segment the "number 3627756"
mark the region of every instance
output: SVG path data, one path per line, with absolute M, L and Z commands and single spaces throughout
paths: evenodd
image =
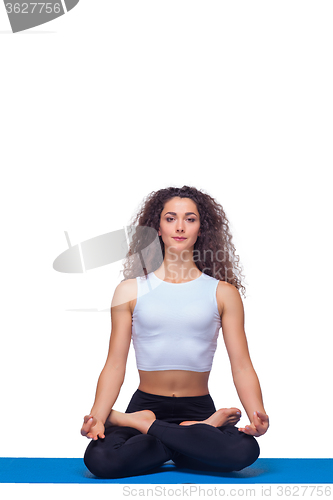
M 52 13 L 61 13 L 61 3 L 38 3 L 30 2 L 28 3 L 5 3 L 6 9 L 8 14 L 14 13 L 18 14 L 45 13 L 51 14 Z

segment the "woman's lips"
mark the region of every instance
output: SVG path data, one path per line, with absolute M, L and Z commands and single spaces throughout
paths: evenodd
M 187 238 L 179 238 L 175 237 L 172 239 L 175 239 L 177 241 L 182 241 L 186 239 Z

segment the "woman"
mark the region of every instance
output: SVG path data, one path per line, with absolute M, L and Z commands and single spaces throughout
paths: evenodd
M 95 475 L 102 478 L 117 478 L 137 475 L 155 469 L 171 458 L 178 467 L 200 470 L 228 472 L 242 469 L 252 464 L 259 456 L 259 447 L 255 438 L 265 433 L 270 425 L 263 404 L 260 385 L 249 355 L 244 328 L 244 311 L 239 289 L 244 293 L 238 262 L 227 219 L 222 207 L 210 196 L 192 187 L 184 186 L 180 188 L 172 187 L 153 192 L 147 197 L 133 223 L 138 223 L 124 269 L 125 280 L 116 287 L 111 306 L 112 329 L 108 357 L 98 381 L 94 406 L 84 420 L 81 433 L 91 439 L 84 456 L 85 465 Z M 250 421 L 243 429 L 235 427 L 241 416 L 239 408 L 223 408 L 216 410 L 208 388 L 208 381 L 215 351 L 218 333 L 221 326 L 236 389 Z M 132 338 L 141 381 L 124 414 L 112 409 L 124 380 L 127 357 Z M 157 230 L 162 253 L 158 263 L 158 253 L 146 251 L 143 268 L 142 252 L 148 242 L 137 232 L 142 226 Z

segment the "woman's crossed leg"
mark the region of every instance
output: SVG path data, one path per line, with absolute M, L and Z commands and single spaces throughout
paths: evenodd
M 160 466 L 171 458 L 178 467 L 200 470 L 207 470 L 225 472 L 240 470 L 252 464 L 259 457 L 259 447 L 255 438 L 239 431 L 234 425 L 240 418 L 236 408 L 218 410 L 207 419 L 200 422 L 186 421 L 179 424 L 170 423 L 156 419 L 155 414 L 149 410 L 144 410 L 131 413 L 123 413 L 112 410 L 108 420 L 109 427 L 105 429 L 105 438 L 92 441 L 87 448 L 84 458 L 85 465 L 96 476 L 104 478 L 118 478 L 138 475 Z

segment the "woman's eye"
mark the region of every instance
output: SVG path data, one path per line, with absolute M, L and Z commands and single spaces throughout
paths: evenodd
M 188 218 L 187 220 L 194 222 L 195 222 L 196 219 L 192 218 Z M 173 220 L 173 218 L 171 217 L 169 217 L 165 219 L 168 220 L 166 221 Z

